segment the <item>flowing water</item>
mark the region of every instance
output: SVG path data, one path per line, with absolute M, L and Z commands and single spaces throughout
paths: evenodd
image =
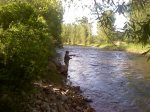
M 59 56 L 63 59 L 64 54 L 66 50 L 70 51 L 70 54 L 74 54 L 77 56 L 72 57 L 72 58 L 69 63 L 68 80 L 68 84 L 70 84 L 74 86 L 80 86 L 81 90 L 83 91 L 82 95 L 89 97 L 93 102 L 91 103 L 92 107 L 97 111 L 95 112 L 150 112 L 150 62 L 147 62 L 145 57 L 138 55 L 133 54 L 120 51 L 106 51 L 99 49 L 87 47 L 71 46 L 65 46 L 64 48 L 58 51 L 58 53 L 62 56 Z

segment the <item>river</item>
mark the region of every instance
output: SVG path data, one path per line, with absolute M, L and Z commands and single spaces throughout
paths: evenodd
M 67 83 L 74 86 L 80 86 L 83 95 L 90 98 L 93 102 L 92 101 L 91 105 L 96 111 L 97 112 L 150 112 L 150 62 L 147 62 L 145 57 L 143 57 L 139 55 L 129 53 L 121 51 L 107 51 L 100 49 L 88 47 L 72 46 L 66 46 L 62 49 L 57 51 L 60 55 L 62 63 L 63 63 L 62 59 L 66 50 L 70 51 L 70 54 L 74 54 L 77 56 L 72 57 L 72 58 L 69 63 L 69 68 L 67 80 L 69 81 Z

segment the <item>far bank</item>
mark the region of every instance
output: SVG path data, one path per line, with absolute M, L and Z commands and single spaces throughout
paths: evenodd
M 139 54 L 141 54 L 149 50 L 150 49 L 150 45 L 145 45 L 145 46 L 141 44 L 130 43 L 122 42 L 117 41 L 119 42 L 114 42 L 114 44 L 110 43 L 105 43 L 95 44 L 95 43 L 83 45 L 84 44 L 75 44 L 73 45 L 78 46 L 93 47 L 98 48 L 110 51 L 123 51 Z M 73 44 L 64 43 L 64 45 L 71 45 Z

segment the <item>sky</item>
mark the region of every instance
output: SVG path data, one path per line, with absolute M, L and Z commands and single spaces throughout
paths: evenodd
M 72 23 L 76 21 L 76 19 L 80 19 L 84 16 L 88 17 L 89 22 L 91 22 L 93 27 L 92 30 L 93 34 L 96 35 L 97 33 L 96 23 L 97 23 L 96 19 L 96 15 L 93 15 L 91 9 L 94 5 L 94 0 L 74 0 L 75 2 L 75 4 L 71 4 L 69 8 L 66 4 L 64 4 L 63 2 L 64 8 L 65 6 L 64 11 L 65 9 L 63 19 L 64 23 Z M 127 18 L 125 18 L 121 13 L 120 16 L 117 12 L 115 15 L 116 21 L 115 20 L 115 25 L 117 29 L 123 28 L 124 24 L 127 20 Z M 130 0 L 118 0 L 114 0 L 114 2 L 118 2 L 119 1 L 119 3 L 123 3 L 121 2 L 125 1 L 126 3 Z M 102 0 L 98 0 L 96 1 L 100 1 Z

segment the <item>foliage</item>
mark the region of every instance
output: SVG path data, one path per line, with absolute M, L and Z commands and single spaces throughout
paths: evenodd
M 123 37 L 128 37 L 127 41 L 128 40 L 130 42 L 142 43 L 144 46 L 148 44 L 149 44 L 150 38 L 150 11 L 149 9 L 150 5 L 150 1 L 148 0 L 130 0 L 130 2 L 129 3 L 121 2 L 123 3 L 116 2 L 113 0 L 103 0 L 103 2 L 102 3 L 98 3 L 98 1 L 94 0 L 95 4 L 95 11 L 98 17 L 98 19 L 100 19 L 100 15 L 105 11 L 109 8 L 112 7 L 115 13 L 123 14 L 125 16 L 129 18 L 129 19 L 128 23 L 127 21 L 123 29 L 125 31 L 124 34 L 125 36 Z M 149 50 L 145 52 L 146 53 L 150 52 L 149 51 Z M 101 22 L 103 22 L 102 20 Z M 109 24 L 108 22 L 107 24 Z
M 95 9 L 91 11 L 93 11 L 93 14 L 96 14 L 98 20 L 103 24 L 105 22 L 106 28 L 109 23 L 101 20 L 101 18 L 105 11 L 112 10 L 114 14 L 115 13 L 123 14 L 125 17 L 129 18 L 129 22 L 127 22 L 123 30 L 127 30 L 126 31 L 127 36 L 132 37 L 132 39 L 135 39 L 144 44 L 147 44 L 145 43 L 149 42 L 149 25 L 150 21 L 149 20 L 150 14 L 149 10 L 150 4 L 150 0 L 131 0 L 128 2 L 123 1 L 107 0 L 100 0 L 102 1 L 97 0 L 93 0 L 94 2 L 94 8 L 92 4 L 90 8 Z M 76 3 L 75 0 L 64 0 L 65 2 L 70 3 Z
M 42 5 L 43 10 L 37 9 L 40 7 L 35 7 L 34 2 L 26 0 L 22 1 L 15 1 L 11 0 L 4 3 L 2 3 L 0 7 L 0 64 L 0 111 L 15 112 L 21 108 L 21 102 L 31 93 L 33 89 L 32 86 L 32 82 L 38 79 L 43 78 L 45 72 L 47 72 L 47 68 L 49 61 L 53 63 L 55 51 L 54 43 L 58 43 L 61 44 L 61 41 L 59 40 L 60 36 L 58 33 L 61 31 L 60 24 L 61 26 L 61 17 L 57 16 L 59 15 L 61 16 L 60 12 L 57 13 L 57 7 L 53 6 L 58 4 L 54 1 L 52 5 L 51 3 L 53 0 L 47 4 L 44 1 Z M 46 74 L 49 75 L 56 74 L 56 70 L 55 65 L 48 69 L 50 74 Z M 58 30 L 56 31 L 50 30 L 53 28 Z M 52 13 L 49 17 L 45 15 Z M 48 6 L 44 8 L 44 5 Z M 29 1 L 32 2 L 30 5 Z M 54 18 L 56 21 L 53 22 Z
M 32 6 L 35 10 L 38 15 L 43 18 L 46 23 L 48 27 L 48 30 L 51 35 L 52 39 L 53 38 L 55 45 L 55 46 L 60 47 L 62 47 L 61 34 L 61 25 L 63 14 L 63 10 L 61 2 L 58 0 L 41 0 L 43 1 L 36 0 L 5 0 L 7 1 L 3 1 L 1 2 L 5 4 L 14 2 L 15 3 L 16 1 L 19 2 L 25 2 L 31 5 L 32 5 Z
M 104 20 L 101 18 L 106 11 L 111 10 L 114 12 L 112 13 L 118 13 L 123 15 L 128 18 L 129 21 L 127 22 L 125 26 L 122 30 L 126 31 L 124 33 L 125 36 L 123 37 L 129 37 L 125 39 L 130 42 L 142 43 L 143 45 L 144 46 L 150 42 L 150 9 L 149 11 L 150 4 L 150 0 L 130 0 L 129 3 L 128 3 L 124 1 L 120 1 L 116 2 L 115 0 L 103 0 L 101 1 L 97 0 L 93 0 L 94 2 L 94 7 L 91 5 L 93 13 L 94 14 L 96 14 L 97 18 L 100 22 L 99 24 L 107 23 L 105 25 L 108 29 L 109 22 Z M 110 37 L 109 40 L 109 41 L 113 43 L 113 42 Z M 109 38 L 109 33 L 108 35 L 106 31 L 105 33 Z M 74 0 L 71 0 L 73 4 L 74 2 L 75 4 Z M 102 33 L 103 37 L 105 37 L 104 34 L 103 35 Z M 68 1 L 70 0 L 66 0 L 64 1 Z M 105 31 L 100 31 L 103 32 Z M 147 52 L 148 54 L 148 51 Z
M 46 0 L 42 1 L 36 0 L 31 0 L 31 3 L 33 3 L 37 10 L 40 15 L 43 15 L 41 16 L 45 19 L 48 26 L 48 29 L 54 41 L 56 46 L 61 47 L 62 47 L 61 32 L 61 24 L 60 24 L 62 21 L 63 11 L 60 1 L 56 0 Z
M 115 30 L 114 25 L 114 21 L 115 21 L 113 12 L 111 11 L 107 11 L 103 13 L 101 17 L 99 22 L 98 23 L 97 30 L 98 28 L 98 36 L 100 40 L 100 41 L 105 42 L 112 42 L 114 38 L 114 34 Z
M 85 17 L 84 17 L 80 20 L 78 20 L 76 24 L 63 24 L 62 27 L 62 35 L 63 41 L 64 43 L 75 44 L 81 44 L 83 45 L 90 44 L 92 40 L 91 28 L 91 24 L 89 23 L 87 18 Z
M 133 39 L 138 42 L 140 42 L 144 45 L 146 45 L 149 41 L 150 37 L 149 39 L 150 35 L 150 13 L 149 9 L 150 3 L 146 1 L 143 1 L 145 5 L 143 6 L 145 7 L 141 8 L 139 6 L 139 4 L 137 8 L 137 3 L 138 2 L 134 1 L 132 2 L 132 6 L 130 6 L 130 13 L 129 11 L 130 17 L 130 21 L 127 23 L 126 24 L 124 28 L 126 29 L 126 33 L 129 38 L 132 37 L 132 39 Z M 139 11 L 139 7 L 140 9 Z

